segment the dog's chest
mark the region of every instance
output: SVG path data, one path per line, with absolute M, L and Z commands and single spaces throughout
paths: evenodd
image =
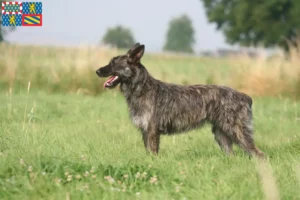
M 130 88 L 125 84 L 124 84 L 122 85 L 121 86 L 121 90 L 124 95 L 126 99 L 130 115 L 131 120 L 134 125 L 144 131 L 147 131 L 152 118 L 154 107 L 154 100 L 155 102 L 153 95 L 144 95 L 140 96 L 138 95 L 134 95 Z
M 129 107 L 130 115 L 132 122 L 136 127 L 140 128 L 145 131 L 147 131 L 150 123 L 151 118 L 153 114 L 153 107 L 145 102 L 141 103 L 138 103 Z

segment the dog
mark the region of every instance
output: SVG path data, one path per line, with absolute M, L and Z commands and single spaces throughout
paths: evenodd
M 197 85 L 185 86 L 168 83 L 163 82 L 152 77 L 141 62 L 146 47 L 137 43 L 124 55 L 118 56 L 111 59 L 108 65 L 97 69 L 96 74 L 100 77 L 111 77 L 104 82 L 104 87 L 111 89 L 119 85 L 121 92 L 125 97 L 129 109 L 130 117 L 133 123 L 141 132 L 145 148 L 150 152 L 157 155 L 159 151 L 160 136 L 165 134 L 169 135 L 186 132 L 200 127 L 206 123 L 212 124 L 212 132 L 216 141 L 222 150 L 227 154 L 232 154 L 232 147 L 234 143 L 241 147 L 247 153 L 251 156 L 264 157 L 264 153 L 255 146 L 253 138 L 252 117 L 252 99 L 247 95 L 228 87 L 213 85 Z

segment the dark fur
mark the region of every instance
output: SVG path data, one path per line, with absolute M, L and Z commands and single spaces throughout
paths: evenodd
M 199 127 L 206 122 L 212 123 L 212 131 L 218 144 L 228 154 L 232 154 L 232 144 L 236 143 L 244 150 L 251 155 L 256 155 L 260 157 L 264 155 L 255 145 L 252 137 L 253 133 L 252 126 L 252 99 L 247 95 L 225 86 L 209 85 L 202 85 L 184 86 L 167 83 L 157 80 L 150 75 L 146 69 L 140 62 L 144 52 L 144 45 L 137 44 L 130 49 L 126 55 L 113 58 L 108 65 L 97 70 L 97 74 L 101 77 L 116 75 L 120 78 L 112 87 L 114 87 L 120 83 L 120 88 L 127 101 L 132 122 L 136 126 L 141 130 L 145 147 L 152 152 L 157 154 L 159 150 L 159 145 L 160 135 L 165 134 L 169 135 L 172 134 L 185 132 Z

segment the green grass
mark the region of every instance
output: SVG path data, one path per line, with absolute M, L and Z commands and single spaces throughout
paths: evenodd
M 158 157 L 152 156 L 145 153 L 140 133 L 133 126 L 128 117 L 127 107 L 123 98 L 116 90 L 110 90 L 96 97 L 71 94 L 52 94 L 35 91 L 30 92 L 27 100 L 27 94 L 16 92 L 12 94 L 0 92 L 0 199 L 264 199 L 264 196 L 279 193 L 280 199 L 300 199 L 300 181 L 296 175 L 300 173 L 300 103 L 285 98 L 254 98 L 254 107 L 255 140 L 260 149 L 266 153 L 278 187 L 272 186 L 272 182 L 263 189 L 261 178 L 271 179 L 262 171 L 263 176 L 259 175 L 261 171 L 255 159 L 251 159 L 238 148 L 234 148 L 236 156 L 228 157 L 221 152 L 215 142 L 208 126 L 182 135 L 162 137 L 160 153 Z M 24 122 L 24 113 L 27 106 L 26 114 Z
M 289 72 L 286 80 L 291 80 L 297 89 L 296 77 L 299 71 L 298 59 L 293 62 L 280 60 L 271 62 L 241 58 L 215 59 L 185 56 L 144 54 L 143 62 L 151 74 L 158 79 L 179 84 L 213 83 L 228 85 L 261 97 L 254 98 L 254 111 L 255 141 L 258 146 L 269 158 L 265 164 L 250 158 L 235 146 L 235 156 L 228 157 L 222 153 L 214 140 L 209 126 L 182 135 L 162 137 L 159 157 L 151 156 L 145 152 L 140 133 L 130 122 L 124 98 L 115 90 L 102 90 L 103 79 L 99 79 L 95 74 L 96 68 L 106 65 L 112 56 L 125 53 L 125 50 L 107 50 L 96 47 L 66 48 L 32 47 L 0 44 L 0 124 L 0 199 L 157 199 L 294 199 L 300 199 L 300 102 L 281 97 L 286 92 L 296 92 L 281 80 L 282 68 Z M 29 94 L 25 93 L 29 80 L 31 85 Z M 284 67 L 276 67 L 274 63 L 279 65 Z M 273 67 L 271 71 L 266 67 Z

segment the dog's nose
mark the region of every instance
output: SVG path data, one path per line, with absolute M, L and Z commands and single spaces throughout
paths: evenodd
M 100 75 L 100 71 L 99 68 L 96 72 L 97 75 Z

